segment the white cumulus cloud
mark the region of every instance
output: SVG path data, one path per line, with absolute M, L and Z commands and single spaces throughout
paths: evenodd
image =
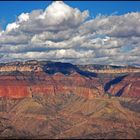
M 7 61 L 34 59 L 53 60 L 67 62 L 82 64 L 92 63 L 107 64 L 120 64 L 118 65 L 127 64 L 132 64 L 135 62 L 139 63 L 140 55 L 140 42 L 139 44 L 140 36 L 140 12 L 132 12 L 121 15 L 112 15 L 108 16 L 100 15 L 93 18 L 88 19 L 89 15 L 89 10 L 81 11 L 77 8 L 73 8 L 66 4 L 62 1 L 56 1 L 51 4 L 44 10 L 34 10 L 29 13 L 21 13 L 18 17 L 15 22 L 8 24 L 5 30 L 0 31 L 0 57 L 1 55 L 0 62 Z
M 20 25 L 15 22 L 11 23 L 9 23 L 6 28 L 6 31 L 9 32 L 19 27 L 19 26 Z
M 23 13 L 18 17 L 19 21 L 19 22 L 23 22 L 29 20 L 29 13 Z

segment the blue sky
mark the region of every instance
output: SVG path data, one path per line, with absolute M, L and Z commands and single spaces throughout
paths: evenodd
M 113 1 L 98 1 L 95 2 L 91 1 L 53 1 L 55 2 L 49 1 L 23 1 L 7 2 L 1 1 L 0 4 L 0 62 L 35 59 L 40 60 L 46 60 L 55 61 L 68 62 L 76 64 L 96 64 L 127 65 L 140 65 L 140 6 L 140 2 L 128 1 Z
M 140 11 L 140 2 L 136 1 L 118 1 L 113 2 L 109 1 L 88 1 L 66 1 L 64 2 L 72 7 L 78 8 L 82 11 L 88 9 L 91 17 L 94 17 L 100 13 L 103 14 L 107 15 L 114 14 L 121 15 L 130 12 L 135 12 Z M 32 10 L 39 9 L 45 9 L 48 5 L 52 3 L 52 1 L 27 1 L 29 2 L 23 1 L 0 1 L 0 27 L 4 29 L 7 24 L 15 21 L 16 17 L 22 13 L 25 12 L 31 12 Z

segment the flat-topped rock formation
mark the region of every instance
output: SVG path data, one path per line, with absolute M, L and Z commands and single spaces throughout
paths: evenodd
M 116 69 L 102 70 L 88 70 L 91 72 L 102 73 L 106 74 L 104 73 L 139 73 L 140 71 L 140 69 L 134 68 L 118 68 L 120 69 Z
M 67 68 L 68 64 L 70 69 L 70 66 L 72 69 L 76 69 L 80 68 L 79 69 L 91 72 L 98 73 L 138 73 L 140 72 L 140 68 L 134 67 L 117 66 L 95 65 L 76 65 L 78 66 L 74 65 L 71 65 L 67 63 L 53 62 L 46 61 L 42 61 L 30 60 L 31 61 L 19 62 L 18 61 L 16 62 L 6 63 L 0 64 L 0 72 L 10 72 L 14 71 L 27 72 L 40 72 L 44 71 L 44 68 L 48 67 L 46 66 L 51 66 L 51 67 L 55 65 L 59 66 L 60 67 L 64 64 Z M 63 69 L 63 66 L 62 67 Z

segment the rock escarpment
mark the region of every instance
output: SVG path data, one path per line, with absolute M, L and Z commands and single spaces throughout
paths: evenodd
M 140 137 L 140 108 L 139 110 L 140 102 L 140 73 L 136 72 L 126 73 L 97 73 L 93 72 L 86 67 L 82 68 L 78 66 L 67 63 L 38 61 L 28 61 L 26 62 L 15 62 L 0 65 L 0 138 L 30 139 L 76 139 L 80 138 L 103 139 L 136 139 Z
M 46 94 L 44 95 L 50 94 L 54 95 L 63 93 L 64 94 L 69 94 L 73 93 L 87 98 L 95 98 L 103 96 L 107 94 L 112 96 L 139 97 L 140 87 L 139 89 L 140 83 L 140 73 L 136 72 L 117 74 L 107 74 L 105 69 L 105 73 L 97 73 L 89 71 L 89 68 L 85 67 L 84 69 L 78 66 L 67 63 L 54 62 L 36 61 L 29 61 L 25 62 L 17 62 L 2 64 L 0 66 L 0 97 L 17 98 L 32 97 L 32 94 L 36 93 L 39 94 Z M 127 67 L 126 70 L 127 72 Z

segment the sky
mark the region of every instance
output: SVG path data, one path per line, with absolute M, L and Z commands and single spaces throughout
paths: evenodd
M 140 59 L 140 13 L 140 2 L 136 1 L 120 1 L 116 2 L 106 1 L 63 1 L 56 2 L 48 1 L 15 1 L 11 2 L 5 1 L 0 1 L 0 62 L 34 59 L 43 60 L 50 60 L 75 63 L 78 64 L 92 64 L 96 63 L 100 64 L 123 65 L 140 65 L 139 59 Z
M 113 2 L 113 1 L 76 1 L 65 1 L 65 3 L 75 8 L 78 8 L 83 11 L 84 10 L 88 9 L 90 12 L 91 17 L 94 17 L 99 14 L 107 15 L 114 14 L 120 15 L 123 14 L 130 12 L 135 12 L 140 11 L 140 2 L 136 1 L 135 2 L 129 1 L 121 1 L 123 2 L 117 1 Z M 31 12 L 32 10 L 39 9 L 45 9 L 48 5 L 52 3 L 52 1 L 27 1 L 29 2 L 21 1 L 0 1 L 0 24 L 1 28 L 5 28 L 8 23 L 13 22 L 15 21 L 16 17 L 22 13 L 23 12 Z

